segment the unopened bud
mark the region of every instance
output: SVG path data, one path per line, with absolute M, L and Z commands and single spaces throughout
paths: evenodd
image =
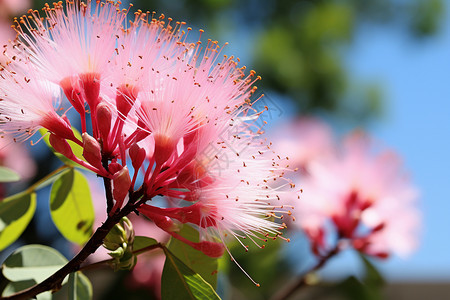
M 93 166 L 99 169 L 103 169 L 102 164 L 101 147 L 98 141 L 87 133 L 86 132 L 82 134 L 83 146 L 83 156 L 86 160 L 89 163 Z
M 103 247 L 104 247 L 111 252 L 107 253 L 114 259 L 113 264 L 115 270 L 122 269 L 129 269 L 133 268 L 136 263 L 136 258 L 133 252 L 133 244 L 135 235 L 134 230 L 132 224 L 127 217 L 123 217 L 120 222 L 115 225 L 108 234 L 105 238 L 103 242 Z
M 74 156 L 73 152 L 68 142 L 64 139 L 52 133 L 51 135 L 50 133 L 49 141 L 51 145 L 55 150 L 56 152 L 60 153 L 66 157 L 70 159 Z
M 106 103 L 102 102 L 97 107 L 97 117 L 98 127 L 100 134 L 100 135 L 103 140 L 103 141 L 107 141 L 110 133 L 112 117 L 112 113 L 110 108 Z
M 136 170 L 138 170 L 142 164 L 145 158 L 146 154 L 146 153 L 145 149 L 140 147 L 135 143 L 130 147 L 129 152 L 129 154 L 132 162 L 133 168 Z
M 221 243 L 212 242 L 208 241 L 203 241 L 199 243 L 196 243 L 192 246 L 197 250 L 198 250 L 202 252 L 206 255 L 210 257 L 216 258 L 221 257 L 224 253 L 224 249 L 225 251 L 224 245 Z
M 113 196 L 116 201 L 120 203 L 122 203 L 128 193 L 129 190 L 131 185 L 131 181 L 128 169 L 126 166 L 120 170 L 115 173 L 113 177 Z
M 180 225 L 179 223 L 175 223 L 172 219 L 166 216 L 161 216 L 157 218 L 153 217 L 155 218 L 152 219 L 157 226 L 167 232 L 176 232 L 180 230 Z

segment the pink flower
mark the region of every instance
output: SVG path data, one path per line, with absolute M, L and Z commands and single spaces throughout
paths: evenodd
M 327 156 L 333 155 L 334 149 L 334 139 L 332 131 L 327 125 L 318 119 L 311 117 L 303 117 L 290 123 L 286 123 L 276 127 L 272 134 L 274 137 L 274 149 L 282 156 L 288 156 L 291 166 L 299 168 L 301 172 L 307 172 L 309 163 L 310 163 L 317 159 L 322 159 Z
M 234 58 L 220 55 L 222 48 L 215 41 L 187 43 L 187 34 L 181 27 L 185 24 L 161 17 L 157 19 L 139 11 L 128 27 L 122 27 L 127 11 L 120 11 L 114 2 L 81 3 L 67 1 L 65 6 L 60 2 L 44 9 L 45 17 L 41 19 L 36 10 L 16 21 L 20 39 L 6 54 L 10 60 L 0 80 L 0 94 L 5 101 L 0 102 L 1 129 L 9 132 L 26 131 L 27 137 L 43 126 L 51 132 L 50 141 L 55 149 L 73 161 L 112 181 L 111 197 L 108 209 L 110 216 L 120 211 L 124 205 L 132 204 L 164 231 L 210 256 L 219 257 L 224 253 L 224 237 L 228 234 L 240 239 L 247 238 L 258 245 L 267 239 L 281 236 L 279 229 L 285 225 L 272 221 L 288 210 L 280 201 L 282 187 L 290 184 L 282 178 L 287 163 L 270 150 L 270 144 L 262 139 L 254 123 L 262 112 L 254 111 L 250 98 L 256 88 L 252 86 L 259 79 L 252 70 L 247 76 Z M 71 105 L 79 114 L 82 126 L 82 141 L 75 138 L 67 118 L 56 113 L 60 99 L 51 93 L 65 94 Z M 194 224 L 202 234 L 198 244 L 188 240 L 176 233 L 179 222 Z M 71 140 L 83 147 L 83 161 L 75 156 L 66 141 Z M 148 201 L 157 196 L 163 196 L 168 200 L 169 208 L 161 208 Z M 91 112 L 92 133 L 87 132 L 86 115 Z M 134 189 L 138 181 L 143 182 L 141 187 Z M 223 157 L 229 158 L 223 165 Z
M 369 255 L 381 257 L 386 257 L 393 252 L 400 255 L 410 254 L 417 246 L 417 238 L 420 225 L 419 213 L 415 205 L 417 197 L 417 192 L 410 182 L 408 177 L 403 170 L 399 157 L 390 150 L 375 150 L 369 138 L 360 133 L 356 133 L 346 138 L 342 147 L 334 157 L 329 157 L 322 160 L 317 160 L 310 164 L 308 176 L 303 178 L 302 185 L 304 192 L 297 203 L 295 212 L 298 223 L 311 239 L 314 251 L 318 254 L 327 250 L 326 236 L 335 230 L 339 239 L 348 239 L 355 249 Z
M 35 163 L 31 157 L 25 146 L 14 142 L 10 138 L 5 137 L 0 140 L 0 165 L 7 167 L 17 172 L 20 176 L 22 180 L 29 179 L 34 176 L 36 171 L 36 167 Z
M 100 84 L 108 63 L 114 56 L 114 50 L 116 46 L 116 36 L 124 19 L 126 14 L 117 11 L 119 6 L 111 1 L 104 3 L 99 2 L 95 5 L 88 0 L 87 4 L 78 1 L 66 2 L 65 8 L 61 2 L 54 3 L 53 9 L 47 3 L 44 9 L 45 17 L 42 19 L 38 11 L 32 11 L 26 20 L 22 16 L 17 20 L 15 28 L 19 35 L 19 41 L 7 55 L 12 59 L 16 57 L 31 61 L 40 72 L 42 77 L 60 85 L 68 99 L 80 115 L 84 133 L 86 128 L 84 111 L 85 102 L 89 105 L 92 112 L 94 135 L 96 135 L 96 107 L 99 101 Z
M 0 108 L 1 129 L 5 132 L 13 134 L 20 140 L 28 139 L 32 135 L 41 127 L 45 127 L 52 132 L 56 133 L 62 137 L 69 139 L 76 140 L 70 127 L 70 124 L 56 113 L 60 101 L 58 87 L 51 83 L 40 79 L 39 75 L 32 65 L 28 63 L 16 64 L 14 63 L 9 66 L 15 70 L 5 69 L 0 70 L 1 74 L 0 84 L 0 98 L 2 101 Z

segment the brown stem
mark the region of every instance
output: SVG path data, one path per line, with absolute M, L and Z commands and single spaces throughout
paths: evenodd
M 62 282 L 67 275 L 80 269 L 80 265 L 93 253 L 100 247 L 103 242 L 103 240 L 116 223 L 117 223 L 125 216 L 135 210 L 135 205 L 129 202 L 124 208 L 112 216 L 108 216 L 106 220 L 95 232 L 86 244 L 75 257 L 64 266 L 52 275 L 42 282 L 22 291 L 9 296 L 0 297 L 0 300 L 4 300 L 9 299 L 9 300 L 28 299 L 33 298 L 40 293 L 51 290 L 56 290 L 60 289 Z M 107 198 L 109 194 L 107 189 Z
M 334 248 L 329 251 L 326 255 L 320 257 L 316 264 L 312 267 L 300 277 L 296 279 L 296 281 L 287 285 L 271 298 L 273 300 L 286 300 L 291 296 L 298 290 L 307 285 L 307 275 L 313 272 L 318 270 L 324 266 L 330 258 L 334 257 L 337 254 L 342 250 L 342 245 L 339 241 Z
M 107 202 L 107 214 L 109 215 L 114 205 L 112 192 L 112 188 L 111 179 L 104 177 L 103 178 L 103 179 L 105 191 Z M 108 172 L 108 164 L 109 160 L 108 156 L 103 155 L 102 158 L 102 164 L 106 171 L 107 170 Z

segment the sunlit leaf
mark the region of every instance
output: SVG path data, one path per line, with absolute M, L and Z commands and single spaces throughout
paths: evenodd
M 69 291 L 69 295 L 68 300 L 89 300 L 93 298 L 93 293 L 92 286 L 89 279 L 85 275 L 80 272 L 70 273 L 68 281 Z
M 0 202 L 0 250 L 2 250 L 17 240 L 26 228 L 33 217 L 36 207 L 36 194 L 32 193 L 26 194 L 22 193 L 5 199 Z
M 58 172 L 54 173 L 56 174 L 47 175 L 48 177 L 42 179 L 40 183 L 35 186 L 35 190 L 38 190 L 47 186 L 53 183 L 63 175 L 71 170 L 69 167 L 65 167 L 67 168 L 62 169 Z
M 20 180 L 20 176 L 18 173 L 11 169 L 7 168 L 3 166 L 0 166 L 0 182 L 14 182 Z
M 166 255 L 166 259 L 162 276 L 162 288 L 161 295 L 163 300 L 182 299 L 220 299 L 220 298 L 210 284 L 203 279 L 200 275 L 196 273 L 171 253 L 168 249 L 164 248 L 164 251 Z
M 44 141 L 54 154 L 65 164 L 69 166 L 84 168 L 71 160 L 67 158 L 63 155 L 57 152 L 55 152 L 54 148 L 50 145 L 49 139 L 50 135 L 49 135 L 47 130 L 43 128 L 39 130 L 39 132 L 43 137 Z M 67 140 L 72 149 L 74 155 L 80 159 L 85 161 L 85 160 L 82 154 L 83 152 L 83 148 L 79 145 L 72 141 L 68 140 Z M 82 140 L 82 136 L 81 135 L 76 128 L 72 127 L 72 130 L 74 134 L 77 139 Z
M 172 238 L 167 248 L 177 257 L 190 268 L 197 273 L 212 286 L 216 288 L 217 283 L 218 263 L 218 259 L 207 256 L 203 252 L 196 250 L 188 245 L 178 240 L 179 239 Z M 182 229 L 178 233 L 182 236 L 194 242 L 199 242 L 199 232 L 190 226 L 185 224 Z
M 69 172 L 65 173 L 55 181 L 52 187 L 50 197 L 50 209 L 52 218 L 57 228 L 66 239 L 79 244 L 85 244 L 92 234 L 92 226 L 94 221 L 95 215 L 90 192 L 88 182 L 84 175 L 72 168 Z
M 67 263 L 67 259 L 54 249 L 53 248 L 41 245 L 28 245 L 20 248 L 13 252 L 5 261 L 2 267 L 2 271 L 4 276 L 11 281 L 15 282 L 32 280 L 38 283 L 44 280 L 55 272 Z

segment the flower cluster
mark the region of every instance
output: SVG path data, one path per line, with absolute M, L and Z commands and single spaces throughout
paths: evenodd
M 286 163 L 271 150 L 269 145 L 251 125 L 261 113 L 252 109 L 250 98 L 255 90 L 254 82 L 259 79 L 252 70 L 246 76 L 244 67 L 238 67 L 238 60 L 221 54 L 222 48 L 214 41 L 189 43 L 186 38 L 191 28 L 184 29 L 185 23 L 138 10 L 127 24 L 128 9 L 119 9 L 119 4 L 111 1 L 94 3 L 89 0 L 85 3 L 77 1 L 60 2 L 45 6 L 42 12 L 30 10 L 28 15 L 14 20 L 18 38 L 3 53 L 8 59 L 0 70 L 0 127 L 3 132 L 14 135 L 16 140 L 26 140 L 40 128 L 48 129 L 50 143 L 56 151 L 110 181 L 113 202 L 109 203 L 108 212 L 112 216 L 128 203 L 134 204 L 136 209 L 168 233 L 210 256 L 217 257 L 224 253 L 223 241 L 228 232 L 239 239 L 248 238 L 258 245 L 269 238 L 280 236 L 279 229 L 284 226 L 273 221 L 284 209 L 278 202 L 280 197 L 272 182 L 286 184 L 282 179 Z M 61 105 L 64 94 L 81 122 L 82 139 L 77 138 L 72 128 L 72 124 Z M 189 223 L 197 227 L 201 234 L 199 242 L 190 241 L 176 233 L 180 223 Z M 150 200 L 157 196 L 165 196 L 169 207 L 153 206 Z M 72 141 L 83 148 L 83 157 L 76 157 L 68 141 Z
M 305 118 L 291 126 L 291 130 L 284 129 L 283 133 L 294 145 L 289 149 L 298 149 L 297 153 L 293 152 L 291 161 L 299 168 L 297 180 L 301 180 L 303 192 L 296 202 L 295 217 L 300 228 L 304 231 L 311 242 L 313 252 L 319 257 L 325 257 L 335 247 L 331 243 L 333 237 L 338 241 L 337 246 L 349 245 L 361 253 L 386 259 L 391 253 L 406 255 L 416 249 L 420 217 L 416 207 L 417 191 L 412 185 L 402 166 L 399 156 L 390 150 L 377 149 L 375 143 L 366 135 L 361 132 L 355 132 L 344 138 L 339 146 L 334 143 L 331 129 L 319 120 Z

